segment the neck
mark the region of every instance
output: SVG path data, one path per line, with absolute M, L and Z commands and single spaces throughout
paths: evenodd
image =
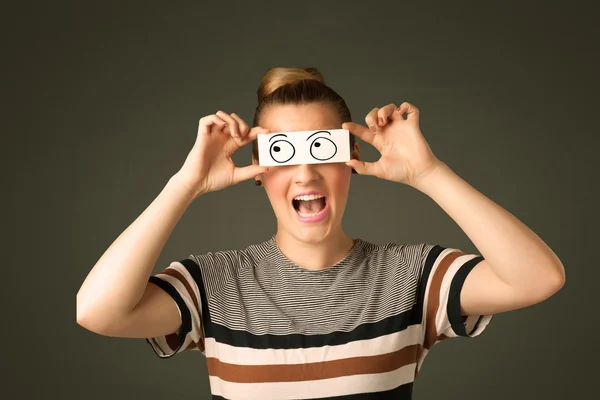
M 344 233 L 341 229 L 338 234 L 331 235 L 311 241 L 304 240 L 285 231 L 280 229 L 275 236 L 275 242 L 282 254 L 289 260 L 300 267 L 309 270 L 321 270 L 337 264 L 350 252 L 354 244 L 354 239 Z

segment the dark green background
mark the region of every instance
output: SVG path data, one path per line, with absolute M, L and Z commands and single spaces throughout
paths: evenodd
M 596 396 L 599 261 L 597 257 L 598 155 L 598 26 L 590 2 L 510 2 L 374 2 L 193 2 L 186 3 L 31 2 L 3 9 L 4 59 L 3 155 L 12 206 L 5 211 L 8 230 L 2 290 L 3 306 L 2 392 L 12 398 L 148 399 L 210 398 L 204 358 L 195 351 L 164 360 L 157 358 L 144 340 L 110 338 L 91 333 L 75 323 L 75 295 L 88 272 L 116 237 L 148 206 L 183 163 L 194 142 L 199 118 L 217 111 L 234 112 L 251 122 L 260 76 L 273 66 L 316 66 L 346 101 L 359 124 L 372 107 L 408 101 L 420 108 L 422 132 L 436 155 L 469 183 L 529 225 L 558 255 L 567 269 L 567 285 L 549 300 L 531 307 L 495 316 L 485 332 L 475 339 L 453 339 L 433 347 L 415 384 L 415 399 L 538 399 L 591 398 Z M 477 252 L 470 240 L 436 203 L 414 188 L 366 176 L 354 176 L 343 223 L 348 234 L 373 242 L 430 243 Z M 195 200 L 178 224 L 159 259 L 154 272 L 192 253 L 238 248 L 263 241 L 275 233 L 276 220 L 264 191 L 250 180 Z M 363 158 L 372 162 L 379 157 L 375 149 L 360 141 Z M 233 156 L 238 166 L 250 163 L 249 145 Z

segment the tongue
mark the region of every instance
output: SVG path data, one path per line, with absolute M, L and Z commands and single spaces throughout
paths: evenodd
M 304 214 L 314 214 L 319 212 L 323 209 L 325 205 L 324 198 L 320 198 L 320 199 L 304 201 L 301 200 L 299 203 L 299 211 Z

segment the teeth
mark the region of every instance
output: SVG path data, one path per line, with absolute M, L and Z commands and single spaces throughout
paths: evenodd
M 317 215 L 321 213 L 320 212 L 312 214 L 305 214 L 298 211 L 296 212 L 302 217 L 312 217 Z
M 317 194 L 313 194 L 311 195 L 304 195 L 295 197 L 294 200 L 302 200 L 306 201 L 311 200 L 315 200 L 323 197 L 325 196 Z

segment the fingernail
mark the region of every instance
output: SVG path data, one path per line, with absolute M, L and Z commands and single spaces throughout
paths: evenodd
M 377 131 L 376 130 L 376 127 L 372 125 L 369 125 L 369 129 L 373 132 Z

